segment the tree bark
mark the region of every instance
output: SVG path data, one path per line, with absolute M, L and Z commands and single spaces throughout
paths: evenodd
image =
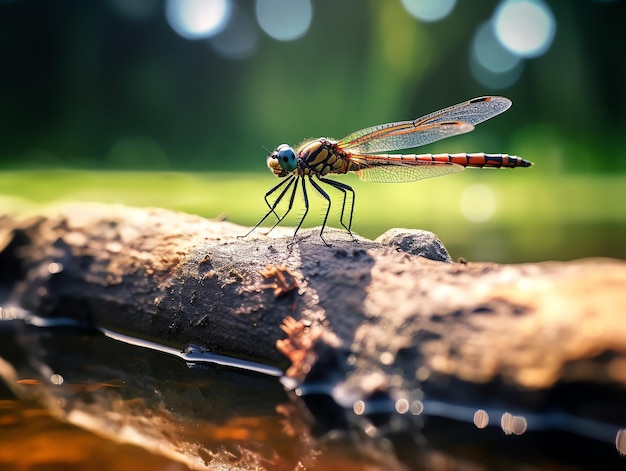
M 400 387 L 408 392 L 419 387 L 453 400 L 494 391 L 531 407 L 544 407 L 556 399 L 545 391 L 601 391 L 592 417 L 626 421 L 625 407 L 618 401 L 626 389 L 626 262 L 604 259 L 510 265 L 452 262 L 439 241 L 430 232 L 395 230 L 374 241 L 350 238 L 346 231 L 328 229 L 325 234 L 332 247 L 326 247 L 319 237 L 319 229 L 302 230 L 294 243 L 290 229 L 278 228 L 266 236 L 260 230 L 240 239 L 249 229 L 237 225 L 164 210 L 92 205 L 69 206 L 58 213 L 19 221 L 5 216 L 0 221 L 0 282 L 13 303 L 46 317 L 70 317 L 106 328 L 183 349 L 189 346 L 277 366 L 301 382 L 315 376 L 341 382 L 359 398 Z

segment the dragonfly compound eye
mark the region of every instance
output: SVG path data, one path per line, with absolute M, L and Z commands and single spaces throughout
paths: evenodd
M 297 158 L 293 149 L 288 144 L 282 144 L 267 157 L 267 164 L 270 170 L 278 177 L 285 177 L 293 172 L 297 166 Z
M 297 165 L 297 158 L 295 152 L 289 145 L 285 144 L 281 144 L 271 155 L 270 157 L 277 160 L 277 164 L 286 172 L 291 172 L 296 169 Z
M 294 151 L 290 146 L 286 144 L 281 144 L 276 150 L 278 154 L 278 159 L 280 164 L 284 170 L 290 172 L 296 169 L 297 164 L 297 160 L 296 155 Z

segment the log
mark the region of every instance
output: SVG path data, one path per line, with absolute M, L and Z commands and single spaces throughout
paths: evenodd
M 626 262 L 618 260 L 602 259 L 508 265 L 489 263 L 452 262 L 437 237 L 424 231 L 394 230 L 373 241 L 351 236 L 345 231 L 327 229 L 325 236 L 332 246 L 326 246 L 319 237 L 319 228 L 302 230 L 294 243 L 291 229 L 278 228 L 266 236 L 260 230 L 240 239 L 250 228 L 172 211 L 89 204 L 68 206 L 58 212 L 27 219 L 1 218 L 0 223 L 0 284 L 12 303 L 46 317 L 69 317 L 112 330 L 178 348 L 194 348 L 255 361 L 279 368 L 297 384 L 312 382 L 342 384 L 337 402 L 372 397 L 382 392 L 392 399 L 417 391 L 466 404 L 478 398 L 490 397 L 540 411 L 557 406 L 571 413 L 615 423 L 626 423 L 626 410 L 621 399 L 626 389 L 626 320 L 622 314 L 626 299 Z M 581 401 L 563 401 L 574 393 Z

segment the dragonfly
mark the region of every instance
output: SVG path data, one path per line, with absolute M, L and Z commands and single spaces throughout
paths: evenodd
M 355 191 L 349 185 L 327 177 L 352 172 L 364 181 L 386 183 L 409 182 L 456 173 L 470 167 L 504 168 L 529 167 L 533 164 L 525 159 L 507 154 L 468 153 L 442 154 L 390 154 L 382 153 L 422 146 L 446 138 L 471 132 L 476 125 L 506 111 L 513 104 L 508 98 L 497 96 L 483 96 L 454 105 L 413 120 L 388 123 L 365 128 L 350 134 L 342 139 L 320 138 L 305 141 L 294 148 L 285 143 L 280 145 L 267 156 L 267 165 L 276 176 L 284 179 L 265 193 L 265 201 L 269 210 L 246 235 L 251 233 L 273 214 L 277 220 L 266 234 L 272 231 L 292 210 L 297 192 L 301 189 L 305 210 L 295 229 L 291 243 L 295 242 L 296 236 L 309 211 L 307 183 L 325 200 L 325 212 L 319 236 L 326 245 L 330 245 L 323 236 L 331 208 L 331 198 L 322 185 L 339 191 L 342 196 L 342 201 L 339 222 L 354 239 L 351 231 L 355 200 Z M 287 197 L 287 208 L 281 215 L 277 210 L 278 205 Z

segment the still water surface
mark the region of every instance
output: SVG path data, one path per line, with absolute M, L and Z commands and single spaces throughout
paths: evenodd
M 0 470 L 76 470 L 89 469 L 178 470 L 195 469 L 218 470 L 266 469 L 271 470 L 519 470 L 601 470 L 626 469 L 623 431 L 611 424 L 584 422 L 572 417 L 558 417 L 497 407 L 497 398 L 485 398 L 481 408 L 468 404 L 449 404 L 426 397 L 421 401 L 388 403 L 383 400 L 360 401 L 347 411 L 330 402 L 332 385 L 316 385 L 288 392 L 279 381 L 277 370 L 247 362 L 238 364 L 190 348 L 182 352 L 108 331 L 104 334 L 69 325 L 47 326 L 17 319 L 0 321 L 0 374 L 8 387 L 0 387 Z

